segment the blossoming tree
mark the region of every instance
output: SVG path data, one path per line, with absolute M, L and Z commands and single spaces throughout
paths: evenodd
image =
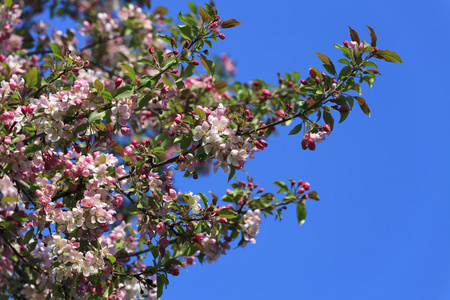
M 350 28 L 351 41 L 335 46 L 342 54 L 340 70 L 325 54 L 316 53 L 323 64 L 323 72 L 313 66 L 304 80 L 297 71 L 280 76 L 277 87 L 258 79 L 248 84 L 233 82 L 234 64 L 228 57 L 212 58 L 208 50 L 226 38 L 226 30 L 241 24 L 233 18 L 221 18 L 212 3 L 198 6 L 188 2 L 190 12 L 173 21 L 164 7 L 150 8 L 150 0 L 119 4 L 114 1 L 56 1 L 6 0 L 0 6 L 0 219 L 0 289 L 6 298 L 29 299 L 130 299 L 142 297 L 159 298 L 168 284 L 168 279 L 196 261 L 212 263 L 228 250 L 233 240 L 240 246 L 255 242 L 262 216 L 282 217 L 282 210 L 291 204 L 296 207 L 299 224 L 306 218 L 305 202 L 309 199 L 319 200 L 317 192 L 311 191 L 309 182 L 276 181 L 281 196 L 263 192 L 250 176 L 245 182 L 236 179 L 235 174 L 267 147 L 266 139 L 278 127 L 298 118 L 299 123 L 289 134 L 303 133 L 301 148 L 312 150 L 332 132 L 336 115 L 341 123 L 346 119 L 356 102 L 365 114 L 370 115 L 369 107 L 361 95 L 361 84 L 372 86 L 379 72 L 373 59 L 402 62 L 396 52 L 376 49 L 377 37 L 370 26 L 370 44 L 360 39 L 356 31 Z M 178 190 L 173 182 L 175 176 L 196 179 L 209 171 L 229 173 L 230 189 L 220 198 L 213 194 Z M 37 17 L 45 4 L 52 15 L 71 17 L 79 23 L 79 31 L 87 41 L 81 46 L 73 30 L 49 32 L 47 23 Z

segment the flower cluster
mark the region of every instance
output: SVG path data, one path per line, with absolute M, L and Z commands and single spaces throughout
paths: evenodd
M 320 143 L 325 140 L 325 135 L 330 135 L 331 131 L 329 126 L 330 125 L 326 124 L 321 127 L 322 130 L 317 133 L 309 133 L 305 134 L 301 143 L 303 151 L 307 149 L 311 150 L 315 150 L 316 147 L 315 142 Z

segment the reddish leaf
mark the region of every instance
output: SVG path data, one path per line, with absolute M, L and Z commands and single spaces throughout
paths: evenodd
M 366 25 L 370 31 L 371 41 L 371 45 L 372 47 L 376 47 L 377 39 L 377 37 L 374 31 L 370 26 Z
M 359 46 L 360 42 L 360 39 L 358 33 L 349 26 L 348 25 L 350 32 L 351 40 L 357 42 Z
M 221 26 L 221 28 L 225 29 L 226 28 L 231 28 L 236 26 L 242 23 L 240 22 L 239 22 L 234 19 L 230 19 L 225 21 L 224 21 Z
M 364 113 L 370 117 L 371 115 L 370 110 L 366 102 L 362 97 L 356 96 L 353 98 L 356 99 L 358 103 L 359 104 L 361 109 Z

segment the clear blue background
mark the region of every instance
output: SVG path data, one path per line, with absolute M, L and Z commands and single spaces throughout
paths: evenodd
M 367 24 L 374 29 L 378 37 L 378 48 L 393 50 L 400 54 L 405 63 L 400 65 L 377 61 L 381 74 L 371 91 L 366 85 L 362 92 L 373 114 L 369 119 L 357 106 L 345 122 L 336 126 L 331 136 L 314 151 L 302 151 L 300 145 L 301 135 L 287 136 L 288 132 L 296 123 L 279 131 L 280 135 L 269 139 L 269 146 L 246 165 L 247 172 L 268 192 L 277 192 L 271 182 L 289 177 L 309 181 L 313 189 L 319 192 L 322 201 L 307 203 L 308 214 L 305 225 L 298 226 L 294 206 L 285 212 L 285 219 L 280 223 L 270 218 L 264 219 L 255 245 L 250 244 L 244 249 L 231 250 L 216 263 L 189 267 L 187 272 L 182 270 L 179 277 L 172 277 L 162 299 L 365 299 L 450 299 L 450 190 L 449 186 L 450 172 L 448 122 L 449 81 L 448 77 L 450 37 L 450 1 L 361 1 L 357 2 L 280 0 L 276 1 L 235 0 L 215 1 L 222 19 L 234 18 L 243 23 L 239 27 L 225 30 L 226 38 L 214 51 L 218 54 L 226 51 L 237 63 L 238 73 L 236 79 L 244 82 L 258 78 L 277 84 L 277 72 L 300 71 L 305 78 L 310 65 L 324 69 L 314 52 L 325 53 L 335 62 L 342 56 L 332 45 L 349 39 L 348 24 L 365 40 L 370 40 Z M 184 191 L 224 194 L 228 186 L 225 174 L 218 171 L 217 175 L 176 183 Z M 165 5 L 174 18 L 179 11 L 188 12 L 186 1 L 152 1 L 152 6 Z
M 300 71 L 305 78 L 310 65 L 323 69 L 314 51 L 326 54 L 336 62 L 341 53 L 332 45 L 349 39 L 348 25 L 357 30 L 361 38 L 371 41 L 366 23 L 376 31 L 379 49 L 390 49 L 400 54 L 405 64 L 395 64 L 377 61 L 381 74 L 371 91 L 366 85 L 362 92 L 373 114 L 369 119 L 357 106 L 346 121 L 336 126 L 331 136 L 314 151 L 302 151 L 300 145 L 301 135 L 287 136 L 288 132 L 296 123 L 280 131 L 280 136 L 269 138 L 269 146 L 245 166 L 247 170 L 266 191 L 277 192 L 272 182 L 286 177 L 307 180 L 320 195 L 321 201 L 307 203 L 308 215 L 304 226 L 297 225 L 294 207 L 286 211 L 285 218 L 281 223 L 269 218 L 263 220 L 256 244 L 230 251 L 216 263 L 192 266 L 173 279 L 161 299 L 431 299 L 450 299 L 450 173 L 448 121 L 449 77 L 450 1 L 360 1 L 356 2 L 279 0 L 275 1 L 215 1 L 221 18 L 234 18 L 243 23 L 239 27 L 225 30 L 226 38 L 215 51 L 226 52 L 237 62 L 237 80 L 244 81 L 259 78 L 277 84 L 276 72 Z M 225 174 L 185 182 L 181 187 L 196 192 L 223 194 L 227 187 Z M 183 1 L 153 1 L 152 6 L 165 5 L 174 16 L 180 10 L 189 11 Z

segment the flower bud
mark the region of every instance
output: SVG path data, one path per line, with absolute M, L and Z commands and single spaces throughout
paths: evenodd
M 130 135 L 131 133 L 131 128 L 127 126 L 123 126 L 122 125 L 121 130 L 122 135 Z
M 315 71 L 311 68 L 309 68 L 309 73 L 310 77 L 315 78 L 317 75 Z
M 199 65 L 199 61 L 198 60 L 194 60 L 192 61 L 193 65 L 198 66 Z
M 121 85 L 123 81 L 122 78 L 120 78 L 120 77 L 116 79 L 115 82 L 115 87 L 117 88 Z

